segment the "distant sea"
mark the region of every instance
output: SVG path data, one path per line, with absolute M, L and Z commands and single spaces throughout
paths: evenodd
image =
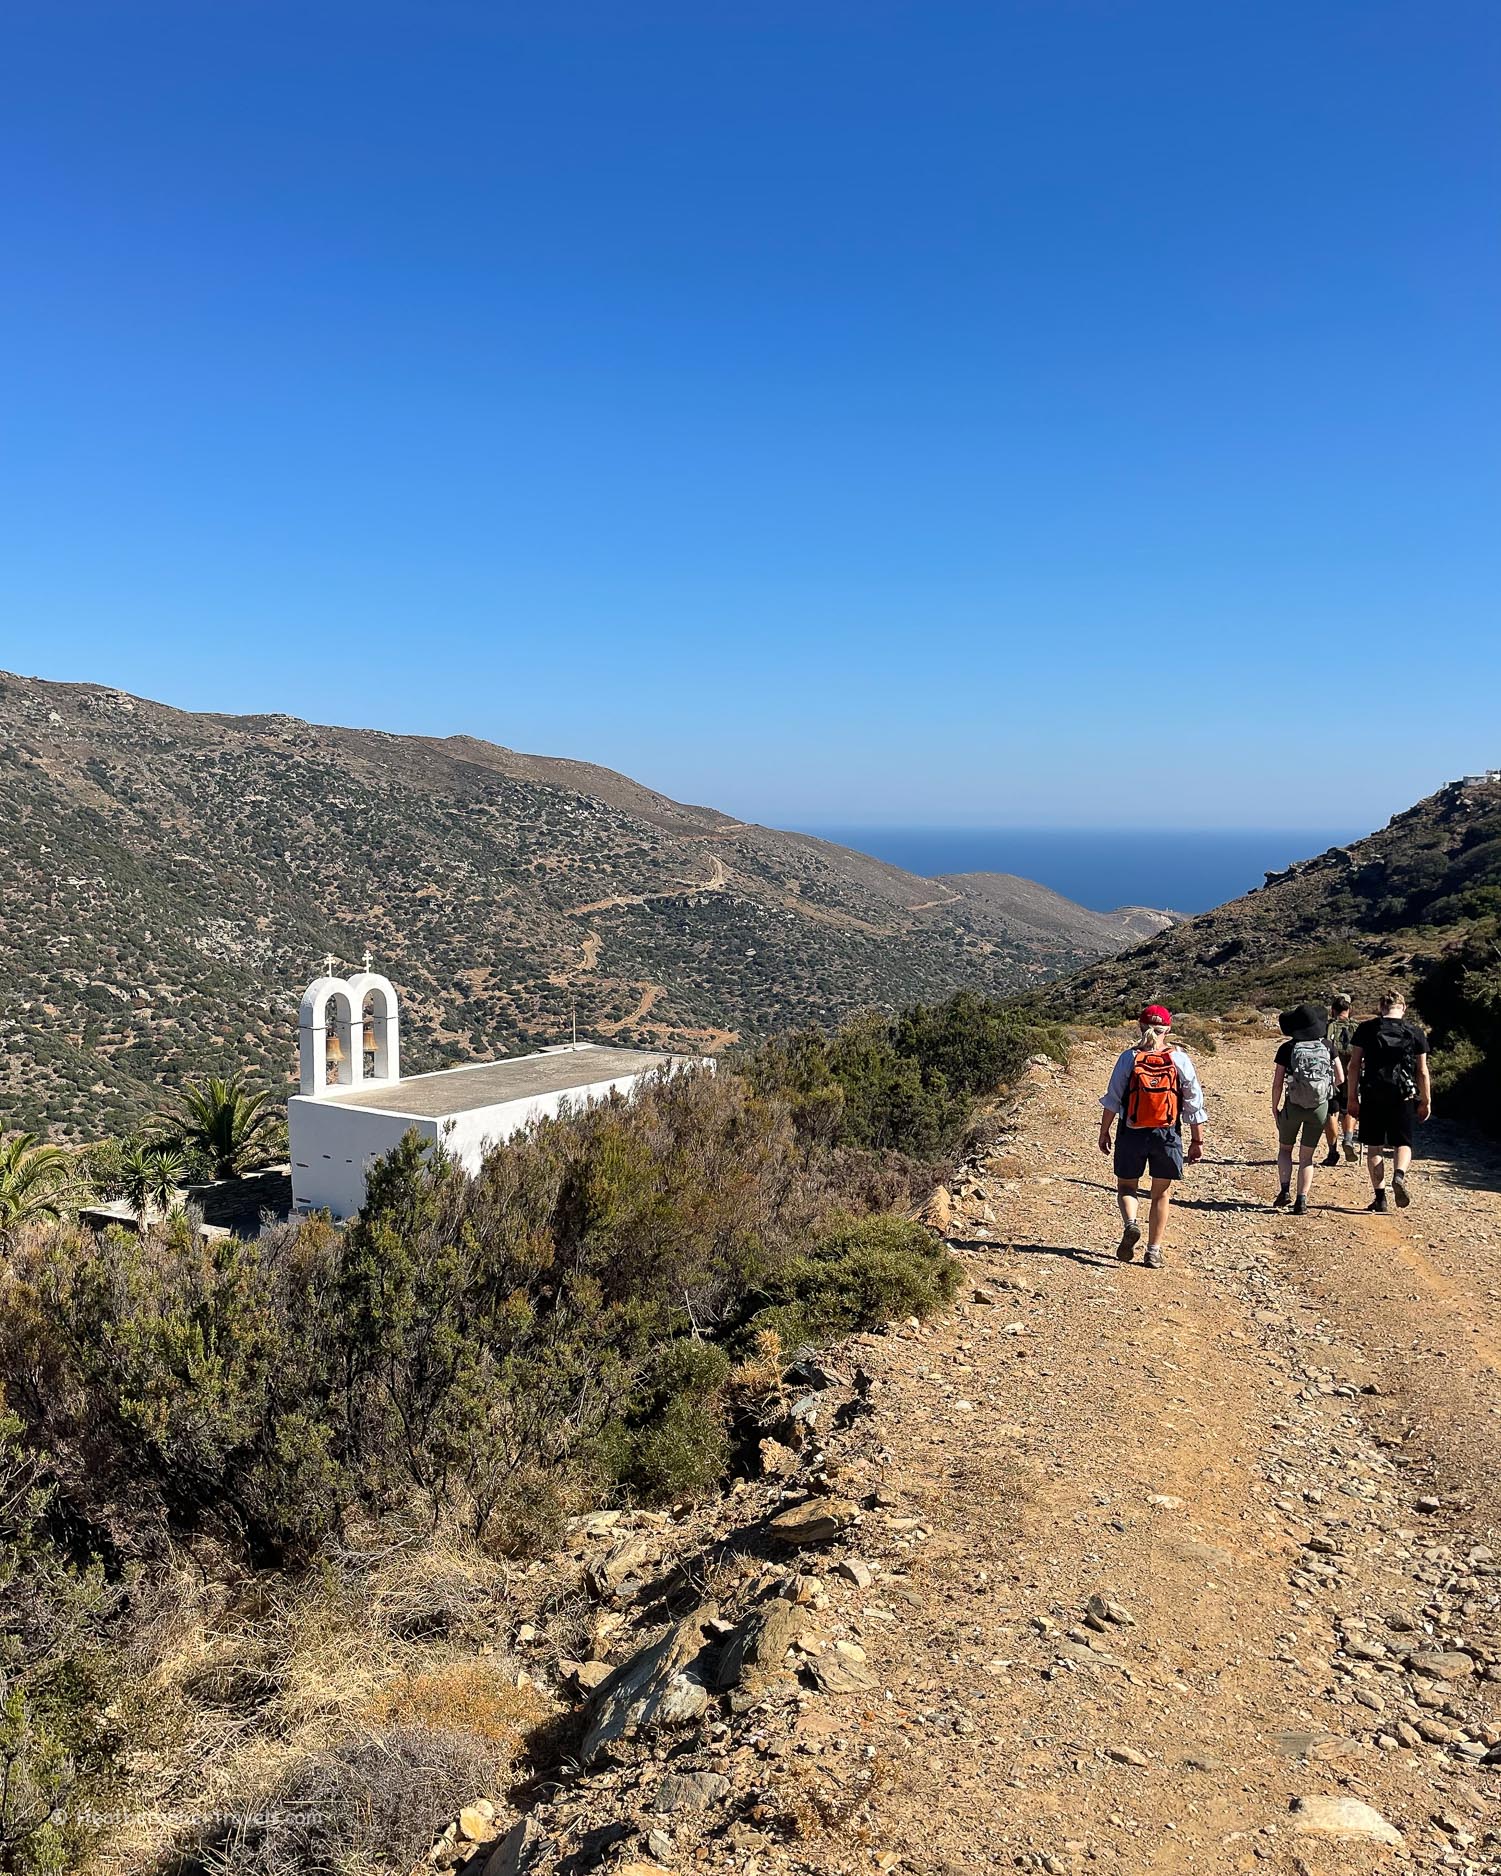
M 820 825 L 799 830 L 869 854 L 923 876 L 979 871 L 1004 872 L 1032 879 L 1091 909 L 1106 911 L 1125 905 L 1141 905 L 1191 914 L 1207 910 L 1263 884 L 1264 874 L 1358 837 L 1355 830 L 1147 830 L 838 826 Z

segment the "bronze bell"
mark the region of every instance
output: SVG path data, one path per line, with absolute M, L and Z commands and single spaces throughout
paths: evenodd
M 327 1034 L 326 1051 L 326 1060 L 330 1068 L 338 1068 L 343 1062 L 343 1052 L 341 1043 L 337 1032 L 331 1031 Z
M 362 1040 L 362 1046 L 365 1053 L 374 1053 L 377 1048 L 376 1028 L 373 1015 L 368 1014 L 364 1017 Z

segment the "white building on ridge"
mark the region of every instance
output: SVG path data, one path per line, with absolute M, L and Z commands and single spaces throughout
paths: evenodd
M 328 974 L 316 978 L 302 998 L 299 1021 L 300 1092 L 287 1103 L 294 1211 L 328 1210 L 336 1219 L 350 1216 L 364 1203 L 366 1170 L 411 1131 L 442 1144 L 468 1171 L 478 1170 L 486 1146 L 504 1141 L 534 1120 L 556 1114 L 565 1103 L 578 1105 L 630 1090 L 640 1079 L 663 1069 L 687 1065 L 691 1058 L 584 1043 L 565 1044 L 515 1059 L 462 1067 L 401 1079 L 398 998 L 388 979 L 367 969 L 345 980 Z

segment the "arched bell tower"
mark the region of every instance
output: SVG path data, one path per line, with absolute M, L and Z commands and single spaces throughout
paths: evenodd
M 348 979 L 325 974 L 313 980 L 303 995 L 299 1016 L 300 1094 L 315 1097 L 356 1086 L 396 1083 L 400 1079 L 399 1006 L 394 987 L 385 976 L 365 970 Z M 373 1070 L 367 1075 L 364 1060 L 368 1048 L 373 1054 Z

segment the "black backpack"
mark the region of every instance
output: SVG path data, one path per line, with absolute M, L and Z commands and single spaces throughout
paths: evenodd
M 1362 1080 L 1368 1073 L 1376 1083 L 1389 1090 L 1399 1099 L 1408 1100 L 1416 1097 L 1417 1089 L 1414 1075 L 1415 1039 L 1411 1026 L 1402 1019 L 1387 1017 L 1379 1019 L 1374 1040 L 1363 1061 Z

